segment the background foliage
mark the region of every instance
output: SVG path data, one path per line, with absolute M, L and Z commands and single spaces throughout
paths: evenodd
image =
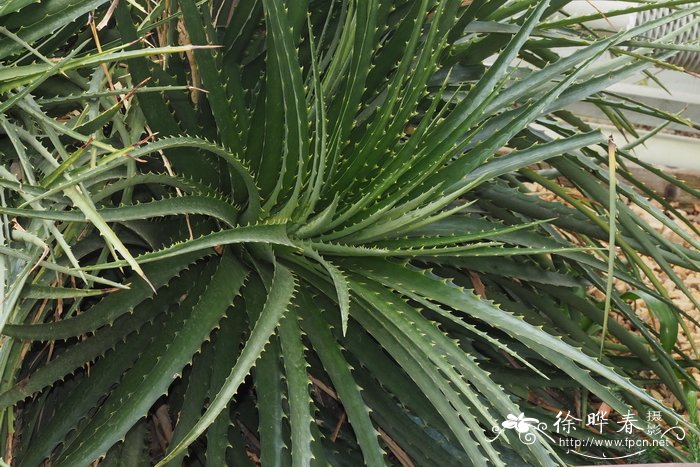
M 685 372 L 697 356 L 673 354 L 684 318 L 644 260 L 653 260 L 693 299 L 671 266 L 699 270 L 698 241 L 667 216 L 677 210 L 642 186 L 626 168 L 635 158 L 564 109 L 583 99 L 601 106 L 617 125 L 633 134 L 624 112 L 640 112 L 689 126 L 689 121 L 604 92 L 610 84 L 663 63 L 680 48 L 672 44 L 681 29 L 654 43 L 643 41 L 644 32 L 699 10 L 687 1 L 659 2 L 675 9 L 669 17 L 602 38 L 557 13 L 564 1 L 336 0 L 163 0 L 7 0 L 0 7 L 0 155 L 1 244 L 0 455 L 17 465 L 83 466 L 104 455 L 103 465 L 252 465 L 498 465 L 567 463 L 581 459 L 543 439 L 525 445 L 510 431 L 493 441 L 492 427 L 521 412 L 551 424 L 559 409 L 580 416 L 604 401 L 617 413 L 659 411 L 668 425 L 682 424 L 691 441 L 645 452 L 649 460 L 698 460 L 697 428 L 647 393 L 648 384 L 666 384 L 690 415 L 695 413 L 697 382 Z M 612 286 L 613 279 L 627 283 L 659 313 L 660 329 L 650 328 Z M 629 209 L 635 203 L 682 236 L 687 246 L 671 244 Z M 537 182 L 559 196 L 554 202 L 532 197 L 525 182 Z M 617 438 L 614 425 L 601 436 Z M 546 160 L 549 171 L 531 168 Z M 593 291 L 607 292 L 607 303 Z

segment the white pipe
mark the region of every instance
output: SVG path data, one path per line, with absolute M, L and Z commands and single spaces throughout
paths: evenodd
M 615 32 L 628 30 L 648 22 L 664 18 L 673 11 L 667 7 L 651 9 L 640 12 L 628 13 L 612 16 L 608 15 L 614 11 L 622 11 L 641 4 L 634 2 L 599 0 L 574 0 L 565 5 L 562 10 L 574 19 L 590 15 L 600 15 L 604 18 L 581 22 L 587 27 L 595 30 Z M 648 40 L 656 40 L 682 28 L 685 28 L 684 32 L 677 34 L 674 41 L 681 44 L 694 43 L 700 38 L 700 26 L 696 23 L 692 24 L 697 18 L 697 14 L 689 14 L 657 27 L 643 35 Z M 691 72 L 700 72 L 700 53 L 692 51 L 681 51 L 668 60 L 672 64 L 680 66 Z M 699 5 L 700 1 L 698 1 L 688 5 Z
M 628 2 L 620 1 L 582 0 L 575 0 L 568 3 L 562 10 L 573 17 L 576 17 L 595 14 L 604 14 L 611 11 L 624 9 L 633 6 L 637 6 L 637 4 Z M 615 32 L 632 28 L 636 24 L 637 12 L 593 20 L 581 23 L 592 29 L 599 30 L 605 30 Z

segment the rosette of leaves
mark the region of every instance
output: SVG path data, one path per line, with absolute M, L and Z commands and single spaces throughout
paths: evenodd
M 644 385 L 662 381 L 687 409 L 695 383 L 685 370 L 694 360 L 674 357 L 676 330 L 683 317 L 642 257 L 650 257 L 683 288 L 672 266 L 698 269 L 697 241 L 631 187 L 645 189 L 625 167 L 634 155 L 607 145 L 604 137 L 564 109 L 584 99 L 603 107 L 618 125 L 631 131 L 622 111 L 640 112 L 683 125 L 694 123 L 603 92 L 612 83 L 662 63 L 676 52 L 675 32 L 652 44 L 632 39 L 695 10 L 681 8 L 665 19 L 602 38 L 574 29 L 556 13 L 563 1 L 213 1 L 10 1 L 0 7 L 1 108 L 0 173 L 2 333 L 0 356 L 3 458 L 19 466 L 54 465 L 165 465 L 497 465 L 566 463 L 574 456 L 541 439 L 526 445 L 514 433 L 491 433 L 508 415 L 523 413 L 547 424 L 562 409 L 580 415 L 602 400 L 618 414 L 651 409 L 693 434 L 694 427 L 648 394 Z M 591 291 L 605 291 L 613 279 L 630 284 L 640 296 L 665 307 L 658 332 L 636 316 L 626 297 L 612 289 L 608 307 Z M 629 209 L 635 203 L 683 236 L 686 247 L 669 243 Z M 535 181 L 560 197 L 547 202 L 528 194 L 526 181 Z M 655 451 L 656 458 L 684 460 L 693 455 L 678 446 Z M 609 257 L 606 248 L 611 234 L 621 251 Z M 577 188 L 580 198 L 561 188 L 560 179 Z M 559 57 L 553 47 L 572 47 L 570 55 Z M 549 170 L 532 169 L 546 160 Z M 671 212 L 674 208 L 647 190 Z

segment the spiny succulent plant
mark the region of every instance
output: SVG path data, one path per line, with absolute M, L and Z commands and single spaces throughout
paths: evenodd
M 652 192 L 645 193 L 666 207 L 663 212 L 631 187 L 640 185 L 625 164 L 638 161 L 566 110 L 569 104 L 587 99 L 625 120 L 621 110 L 643 112 L 690 126 L 693 122 L 605 94 L 608 86 L 672 57 L 675 32 L 655 43 L 628 42 L 665 23 L 694 13 L 699 7 L 677 9 L 668 17 L 602 38 L 560 19 L 562 1 L 350 0 L 224 0 L 204 1 L 8 0 L 0 8 L 0 121 L 1 287 L 0 411 L 3 460 L 21 466 L 130 465 L 468 465 L 565 464 L 578 458 L 542 436 L 523 444 L 515 431 L 491 432 L 511 415 L 523 413 L 551 424 L 558 409 L 580 413 L 602 401 L 617 413 L 654 410 L 692 434 L 698 430 L 645 391 L 647 369 L 688 409 L 697 384 L 685 371 L 694 361 L 675 357 L 677 326 L 684 318 L 645 262 L 650 257 L 690 296 L 672 265 L 698 270 L 698 241 L 667 216 L 676 209 Z M 609 286 L 615 279 L 668 310 L 659 332 L 637 317 L 626 297 Z M 630 210 L 629 203 L 639 205 L 684 238 L 686 247 L 670 243 Z M 694 453 L 673 445 L 653 452 L 656 459 L 689 459 Z M 528 182 L 536 182 L 559 197 L 547 201 L 532 195 Z M 593 291 L 609 291 L 607 305 Z M 564 179 L 580 196 L 561 187 Z

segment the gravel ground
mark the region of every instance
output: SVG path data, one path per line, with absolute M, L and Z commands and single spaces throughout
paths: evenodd
M 700 311 L 692 302 L 658 266 L 654 261 L 648 258 L 643 259 L 653 269 L 659 279 L 668 291 L 669 296 L 677 307 L 700 323 Z M 700 327 L 689 320 L 685 320 L 690 333 L 689 337 L 682 329 L 679 329 L 678 346 L 685 355 L 696 360 L 700 359 L 700 355 L 695 355 L 691 343 L 691 339 L 694 343 L 696 348 L 700 350 Z M 689 247 L 685 241 L 667 227 L 637 206 L 631 206 L 632 210 L 645 220 L 666 238 L 679 245 Z M 673 266 L 674 271 L 696 300 L 700 302 L 700 272 L 690 271 L 681 267 Z M 694 224 L 696 229 L 700 231 L 700 203 L 692 206 L 675 206 L 679 211 L 684 212 L 689 220 Z M 665 387 L 661 387 L 656 390 L 652 389 L 652 395 L 679 410 L 680 404 Z M 648 311 L 643 301 L 638 300 L 636 304 L 639 316 L 658 330 L 658 324 Z M 688 232 L 695 238 L 700 238 L 691 228 L 669 214 L 681 228 Z M 688 371 L 700 385 L 700 369 L 694 367 Z M 700 408 L 700 396 L 698 396 L 698 405 Z
M 698 322 L 700 322 L 700 311 L 684 293 L 661 269 L 651 258 L 641 257 L 655 273 L 658 279 L 664 286 L 675 305 Z M 691 359 L 700 360 L 700 355 L 695 354 L 691 344 L 691 340 L 700 352 L 700 326 L 695 325 L 692 321 L 686 319 L 685 323 L 689 330 L 689 336 L 679 327 L 677 345 L 681 352 Z M 696 204 L 679 206 L 676 202 L 671 204 L 695 225 L 696 233 L 687 225 L 670 213 L 666 213 L 679 226 L 693 237 L 700 240 L 700 236 L 697 232 L 700 231 L 700 202 Z M 666 238 L 679 245 L 690 246 L 684 240 L 654 217 L 636 205 L 629 205 L 630 209 Z M 674 265 L 674 270 L 685 286 L 696 300 L 700 302 L 700 272 L 691 271 Z M 650 390 L 651 394 L 666 405 L 670 406 L 682 413 L 682 405 L 665 386 L 659 386 Z M 659 323 L 648 310 L 643 300 L 637 300 L 634 304 L 635 309 L 640 317 L 652 327 L 658 331 Z M 553 194 L 537 184 L 526 184 L 533 194 L 547 200 L 564 202 Z M 692 367 L 689 372 L 700 385 L 700 369 Z M 626 283 L 619 283 L 615 285 L 619 293 L 631 289 Z M 591 289 L 591 293 L 600 299 L 604 297 L 602 293 L 596 289 Z M 630 326 L 621 317 L 615 316 L 623 325 Z M 571 190 L 573 195 L 580 196 L 575 190 Z M 663 210 L 662 206 L 654 203 L 659 209 Z M 698 398 L 698 407 L 700 407 L 700 392 Z M 643 376 L 654 377 L 650 373 Z

